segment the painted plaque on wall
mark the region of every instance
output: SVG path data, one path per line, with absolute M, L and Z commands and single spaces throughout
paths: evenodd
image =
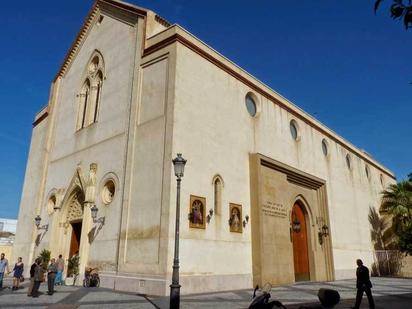
M 192 195 L 191 194 L 190 199 L 189 220 L 190 228 L 200 228 L 205 229 L 205 222 L 206 198 Z
M 231 203 L 229 205 L 230 215 L 229 222 L 230 228 L 230 232 L 233 232 L 242 233 L 242 205 Z

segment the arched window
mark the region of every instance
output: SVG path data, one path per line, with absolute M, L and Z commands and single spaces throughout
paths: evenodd
M 222 178 L 218 175 L 217 175 L 213 178 L 214 194 L 214 212 L 216 215 L 220 215 L 222 211 L 222 194 L 223 182 Z
M 97 120 L 99 107 L 101 95 L 101 91 L 103 78 L 103 75 L 101 71 L 99 71 L 96 76 L 96 97 L 94 102 L 93 111 L 94 111 L 93 116 L 93 122 L 96 122 Z
M 81 89 L 79 96 L 80 97 L 79 104 L 79 108 L 77 126 L 78 130 L 88 126 L 98 120 L 98 116 L 101 99 L 102 88 L 104 77 L 104 64 L 102 56 L 99 52 L 95 51 L 88 64 L 85 71 L 83 80 L 85 80 Z
M 81 89 L 80 95 L 79 96 L 80 98 L 79 103 L 78 116 L 77 129 L 80 129 L 86 126 L 87 106 L 89 101 L 90 91 L 90 82 L 87 78 Z

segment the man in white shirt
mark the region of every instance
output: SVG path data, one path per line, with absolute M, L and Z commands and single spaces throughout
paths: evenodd
M 9 272 L 8 264 L 8 260 L 5 258 L 5 254 L 3 253 L 1 253 L 0 258 L 0 290 L 3 289 L 3 281 L 4 275 L 7 269 L 7 272 Z

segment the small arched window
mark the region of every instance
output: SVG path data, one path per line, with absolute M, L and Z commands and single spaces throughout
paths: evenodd
M 85 80 L 81 89 L 79 96 L 79 108 L 77 124 L 77 130 L 81 129 L 95 122 L 97 122 L 99 109 L 101 101 L 102 86 L 104 78 L 104 65 L 102 55 L 98 52 L 96 50 L 88 64 L 85 71 L 83 80 Z
M 222 211 L 222 194 L 223 182 L 222 178 L 218 175 L 217 175 L 213 178 L 214 194 L 214 212 L 216 215 L 220 215 Z
M 79 101 L 78 118 L 77 125 L 77 129 L 80 129 L 86 126 L 87 107 L 88 105 L 90 93 L 90 82 L 87 78 L 81 89 L 81 91 L 79 95 L 80 100 Z
M 96 122 L 98 117 L 98 113 L 101 96 L 101 91 L 103 79 L 103 75 L 101 71 L 99 71 L 96 76 L 96 97 L 94 102 L 93 111 L 94 111 L 93 116 L 93 122 Z

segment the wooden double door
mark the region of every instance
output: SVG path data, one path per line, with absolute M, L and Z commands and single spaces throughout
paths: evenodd
M 72 229 L 71 241 L 70 244 L 69 257 L 71 257 L 77 253 L 77 255 L 80 249 L 81 234 L 82 226 L 82 221 L 77 221 L 79 222 L 73 222 L 71 223 Z
M 292 216 L 291 218 L 292 224 L 295 228 L 292 229 L 293 255 L 294 261 L 295 281 L 309 281 L 310 279 L 309 259 L 308 250 L 308 243 L 307 224 L 304 211 L 301 206 L 297 203 L 295 203 L 292 209 Z

